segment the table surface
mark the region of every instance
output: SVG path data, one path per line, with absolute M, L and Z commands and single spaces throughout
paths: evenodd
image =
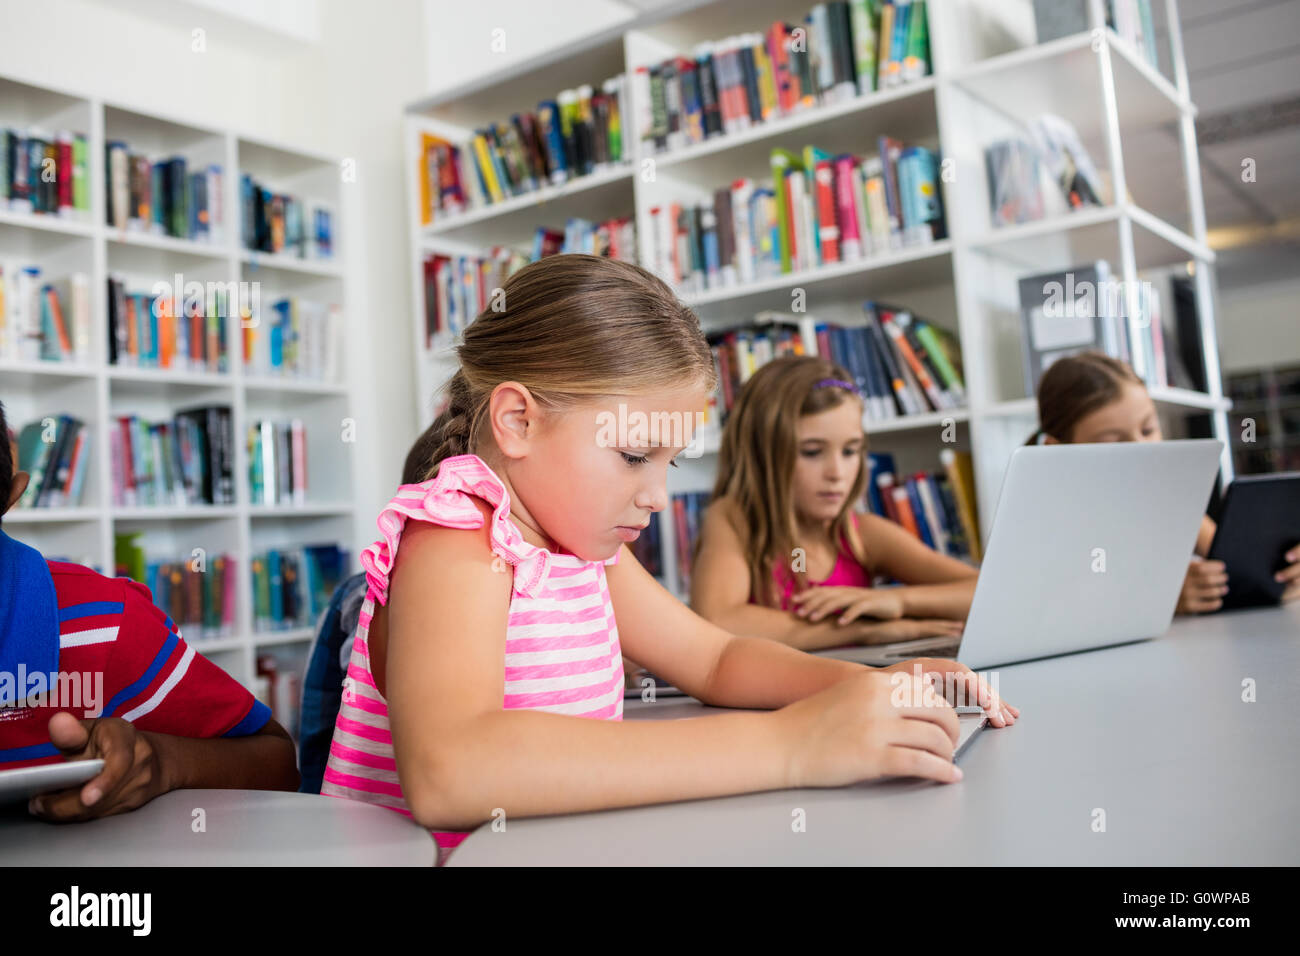
M 173 791 L 132 812 L 83 823 L 51 824 L 27 815 L 25 809 L 0 815 L 0 860 L 6 866 L 177 866 L 181 865 L 230 866 L 359 866 L 390 865 L 433 866 L 437 851 L 429 832 L 391 810 L 350 800 L 319 795 L 284 792 L 197 789 Z M 204 830 L 195 833 L 195 822 L 202 819 Z
M 1300 781 L 1300 604 L 1181 619 L 1160 639 L 1000 668 L 996 672 L 1001 695 L 1022 709 L 1014 727 L 985 729 L 961 758 L 964 780 L 951 786 L 902 778 L 831 789 L 785 790 L 545 818 L 511 819 L 505 831 L 480 826 L 452 853 L 447 865 L 610 865 L 718 864 L 747 865 L 1300 865 L 1300 824 L 1295 817 Z M 686 697 L 627 702 L 624 719 L 671 719 L 725 712 Z M 803 833 L 792 826 L 802 810 Z M 1248 681 L 1255 700 L 1246 702 Z

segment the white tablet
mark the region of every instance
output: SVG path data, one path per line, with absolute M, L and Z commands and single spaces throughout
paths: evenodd
M 0 804 L 9 804 L 25 802 L 35 795 L 66 789 L 88 781 L 102 770 L 105 762 L 101 759 L 89 759 L 17 769 L 0 771 Z

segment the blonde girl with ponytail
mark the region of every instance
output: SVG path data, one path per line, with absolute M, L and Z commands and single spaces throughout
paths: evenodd
M 511 276 L 503 286 L 504 310 L 485 310 L 466 328 L 444 411 L 416 452 L 421 481 L 401 486 L 377 519 L 381 537 L 360 556 L 369 580 L 321 792 L 391 807 L 434 831 L 443 856 L 498 807 L 510 817 L 583 811 L 783 788 L 842 785 L 887 775 L 917 776 L 948 782 L 961 778 L 950 757 L 959 730 L 955 712 L 923 676 L 820 659 L 763 639 L 732 634 L 693 614 L 638 564 L 626 545 L 668 501 L 666 478 L 715 382 L 712 357 L 695 315 L 656 277 L 632 264 L 582 254 L 544 257 Z M 703 702 L 748 711 L 684 720 L 623 722 L 622 653 Z M 929 669 L 954 675 L 1000 727 L 1015 715 L 974 674 L 953 661 Z M 635 426 L 647 420 L 686 423 L 657 436 Z M 611 418 L 631 426 L 610 431 Z

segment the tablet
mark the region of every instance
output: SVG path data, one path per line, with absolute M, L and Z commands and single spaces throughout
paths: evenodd
M 1274 580 L 1274 574 L 1286 566 L 1285 553 L 1300 542 L 1300 472 L 1241 477 L 1229 485 L 1223 504 L 1217 531 L 1207 557 L 1224 562 L 1229 577 L 1228 589 L 1223 602 L 1224 609 L 1278 604 L 1286 585 Z
M 0 771 L 0 805 L 25 802 L 35 795 L 66 789 L 88 781 L 102 770 L 105 762 L 101 759 L 88 759 L 17 769 Z

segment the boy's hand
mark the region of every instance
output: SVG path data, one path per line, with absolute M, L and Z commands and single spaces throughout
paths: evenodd
M 809 588 L 792 596 L 792 600 L 797 606 L 795 610 L 796 615 L 810 621 L 816 621 L 832 613 L 840 612 L 836 623 L 843 625 L 859 617 L 867 617 L 882 620 L 893 620 L 903 617 L 904 611 L 902 596 L 893 592 L 897 589 L 878 589 L 847 586 L 831 586 Z
M 937 691 L 946 697 L 949 687 L 955 690 L 958 684 L 965 687 L 960 699 L 963 705 L 979 706 L 985 710 L 994 727 L 1004 727 L 1014 723 L 1020 712 L 1017 708 L 1003 700 L 970 668 L 956 660 L 926 658 L 916 658 L 878 669 L 884 672 L 919 673 L 923 677 L 932 677 Z M 956 705 L 959 701 L 950 699 L 949 703 Z
M 1293 600 L 1300 599 L 1300 545 L 1296 545 L 1284 556 L 1289 565 L 1275 574 L 1275 580 L 1288 583 L 1281 597 L 1281 602 L 1285 603 Z
M 53 822 L 82 821 L 136 809 L 168 790 L 160 757 L 149 735 L 120 718 L 78 719 L 69 713 L 61 712 L 52 716 L 49 723 L 50 739 L 68 760 L 104 759 L 104 767 L 98 775 L 79 787 L 38 795 L 29 804 L 30 813 Z
M 1223 561 L 1196 560 L 1191 562 L 1178 601 L 1176 612 L 1181 614 L 1204 613 L 1218 610 L 1222 605 L 1222 596 L 1227 593 L 1228 576 Z

